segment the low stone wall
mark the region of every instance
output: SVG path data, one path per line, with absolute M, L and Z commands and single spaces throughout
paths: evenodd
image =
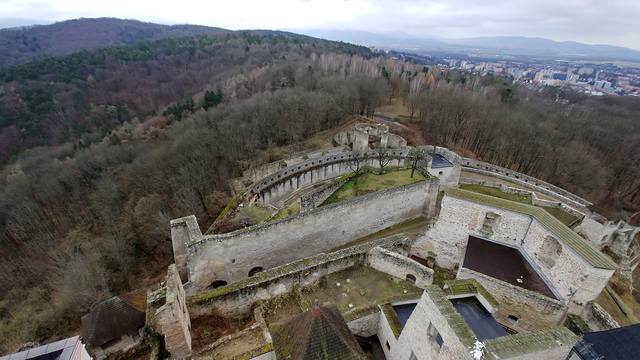
M 349 164 L 351 160 L 355 155 L 350 151 L 342 151 L 340 152 L 332 152 L 305 160 L 294 165 L 288 166 L 268 175 L 250 187 L 247 196 L 257 196 L 259 202 L 263 204 L 269 204 L 277 201 L 285 197 L 295 191 L 303 187 L 322 181 L 349 173 L 353 171 Z M 409 153 L 409 148 L 399 148 L 397 149 L 388 149 L 391 160 L 388 166 L 405 166 L 405 159 Z M 371 151 L 364 154 L 367 159 L 361 165 L 375 168 L 379 167 L 375 152 Z
M 364 265 L 370 250 L 378 246 L 390 248 L 402 248 L 407 246 L 409 239 L 404 236 L 393 236 L 327 254 L 322 254 L 268 270 L 241 281 L 218 288 L 199 293 L 189 298 L 190 305 L 189 309 L 194 316 L 208 313 L 214 308 L 227 316 L 234 317 L 246 316 L 257 302 L 271 299 L 290 292 L 297 286 L 304 287 L 316 284 L 323 276 L 349 268 Z
M 347 179 L 339 179 L 326 184 L 325 184 L 310 192 L 300 197 L 301 211 L 304 212 L 314 209 L 321 205 L 321 204 L 347 181 Z
M 350 330 L 354 335 L 362 337 L 370 337 L 376 335 L 379 326 L 380 314 L 379 310 L 376 306 L 376 311 L 372 313 L 348 322 L 347 323 Z
M 510 181 L 526 186 L 534 188 L 538 191 L 545 194 L 563 199 L 571 205 L 580 208 L 584 208 L 593 204 L 580 197 L 561 188 L 530 176 L 512 170 L 488 163 L 468 158 L 461 158 L 461 163 L 465 170 L 499 178 Z
M 433 278 L 433 270 L 428 268 L 409 258 L 400 254 L 381 248 L 374 248 L 369 253 L 367 260 L 367 264 L 374 269 L 381 271 L 402 279 L 408 279 L 407 276 L 410 275 L 414 277 L 415 285 L 418 287 L 423 288 L 428 285 L 432 284 Z
M 609 329 L 619 328 L 620 326 L 616 320 L 603 308 L 598 304 L 592 301 L 587 308 L 591 310 L 591 314 L 593 318 L 598 324 L 601 328 L 606 330 Z
M 186 242 L 187 262 L 189 285 L 195 291 L 203 290 L 217 280 L 232 282 L 245 278 L 252 269 L 257 268 L 267 269 L 333 249 L 365 236 L 401 222 L 421 216 L 431 216 L 435 213 L 438 187 L 438 179 L 430 179 L 420 182 L 369 194 L 346 201 L 319 208 L 281 220 L 248 228 L 225 234 L 201 236 L 186 231 L 190 226 L 180 224 L 176 221 L 172 222 L 172 228 L 186 230 L 175 232 L 176 237 L 171 237 L 174 243 Z M 176 261 L 182 254 L 174 251 L 182 246 L 176 245 L 173 250 Z M 194 222 L 194 218 L 183 218 L 182 221 Z
M 531 197 L 532 203 L 533 205 L 547 207 L 559 208 L 568 213 L 580 219 L 586 216 L 585 212 L 582 212 L 560 201 L 555 201 L 543 199 L 539 197 L 534 190 L 529 190 L 521 189 L 505 185 L 504 183 L 498 182 L 481 180 L 467 177 L 460 177 L 460 184 L 474 184 L 481 185 L 498 189 L 502 192 L 523 195 L 527 195 Z
M 456 278 L 463 279 L 474 279 L 484 287 L 497 301 L 500 305 L 494 316 L 498 321 L 518 331 L 529 331 L 543 329 L 552 326 L 561 324 L 564 318 L 567 308 L 564 304 L 557 300 L 545 296 L 541 294 L 518 287 L 463 267 L 461 267 Z M 517 322 L 510 321 L 509 316 L 515 316 L 518 318 Z

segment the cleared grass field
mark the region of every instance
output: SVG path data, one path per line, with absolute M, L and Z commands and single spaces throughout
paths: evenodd
M 343 201 L 372 192 L 400 186 L 417 182 L 426 179 L 416 170 L 412 179 L 410 169 L 390 171 L 381 175 L 375 169 L 374 172 L 364 173 L 352 178 L 348 181 L 323 202 L 322 206 Z

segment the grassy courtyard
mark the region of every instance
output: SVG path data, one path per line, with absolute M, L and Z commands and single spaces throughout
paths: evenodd
M 459 187 L 462 189 L 500 198 L 507 200 L 518 202 L 526 204 L 531 204 L 531 197 L 528 195 L 522 195 L 518 194 L 506 193 L 497 188 L 482 185 L 474 184 L 461 184 Z
M 343 201 L 369 193 L 413 183 L 420 181 L 426 178 L 416 170 L 412 179 L 411 174 L 411 169 L 397 170 L 389 171 L 383 174 L 379 174 L 376 170 L 360 174 L 357 176 L 353 177 L 337 190 L 328 198 L 323 202 L 322 206 Z

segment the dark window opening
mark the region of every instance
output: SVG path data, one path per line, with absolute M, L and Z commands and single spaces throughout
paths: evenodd
M 263 271 L 265 270 L 261 267 L 255 267 L 249 271 L 248 275 L 249 277 L 253 276 L 258 273 Z
M 409 282 L 414 283 L 416 282 L 416 278 L 415 276 L 411 274 L 407 274 L 406 276 L 406 280 Z
M 210 288 L 216 288 L 224 286 L 228 284 L 227 281 L 221 280 L 216 280 L 211 283 Z
M 519 318 L 513 315 L 508 315 L 508 317 L 507 317 L 510 322 L 514 325 L 518 322 Z
M 390 345 L 388 341 L 386 341 L 386 346 L 389 351 L 390 351 Z

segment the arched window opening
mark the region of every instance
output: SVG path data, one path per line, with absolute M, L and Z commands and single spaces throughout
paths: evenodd
M 216 288 L 224 286 L 228 284 L 227 281 L 221 280 L 216 280 L 211 283 L 210 288 Z
M 251 269 L 248 274 L 249 277 L 253 276 L 258 273 L 263 271 L 265 270 L 261 267 L 255 267 Z
M 415 276 L 411 274 L 407 274 L 406 277 L 406 281 L 410 282 L 411 283 L 415 284 L 416 280 L 416 277 Z

